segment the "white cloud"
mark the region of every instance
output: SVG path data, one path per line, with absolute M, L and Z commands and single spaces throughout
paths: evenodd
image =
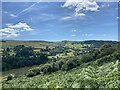
M 78 16 L 85 16 L 85 14 L 80 11 L 98 11 L 99 7 L 99 6 L 95 1 L 87 0 L 67 0 L 63 6 L 61 7 L 69 7 L 67 8 L 71 7 L 75 8 L 75 14 L 76 16 L 80 15 Z M 79 15 L 77 15 L 77 14 L 78 14 Z
M 11 28 L 3 28 L 5 29 L 1 29 L 0 32 L 0 36 L 9 38 L 10 37 L 17 37 L 19 35 L 19 31 Z
M 31 22 L 33 19 L 34 18 L 30 18 Z
M 85 33 L 87 34 L 82 34 L 82 36 L 93 36 L 93 34 L 89 34 Z
M 111 4 L 106 5 L 109 7 L 110 5 Z
M 9 15 L 12 17 L 18 17 L 16 15 L 12 14 Z
M 107 34 L 103 34 L 103 36 L 107 36 Z
M 5 24 L 9 27 L 1 29 L 0 30 L 0 34 L 4 39 L 4 37 L 7 38 L 11 38 L 16 37 L 20 35 L 20 32 L 26 31 L 30 31 L 33 30 L 30 26 L 25 23 L 20 23 L 22 22 L 19 23 L 14 25 L 10 24 Z
M 22 22 L 19 23 L 15 25 L 10 25 L 7 27 L 17 29 L 17 28 L 20 29 L 18 28 L 28 31 L 34 30 L 33 29 L 29 27 L 31 26 L 29 26 L 25 23 L 20 23 Z
M 70 36 L 74 37 L 77 35 L 74 34 Z
M 73 32 L 77 32 L 77 30 L 72 30 Z
M 65 17 L 63 17 L 59 20 L 68 20 L 72 18 L 73 17 L 67 16 Z
M 10 13 L 6 11 L 4 11 L 2 12 L 10 16 L 11 17 L 15 18 L 18 17 L 17 15 Z
M 115 17 L 118 19 L 120 19 L 120 17 Z
M 86 14 L 82 13 L 75 13 L 75 16 L 86 16 Z
M 10 34 L 5 37 L 10 38 L 18 37 L 20 35 L 16 33 L 11 33 L 13 34 Z
M 110 4 L 104 3 L 103 4 L 99 6 L 102 8 L 105 8 L 110 7 Z
M 8 14 L 8 12 L 7 11 L 3 11 L 3 13 Z
M 87 15 L 83 13 L 73 13 L 75 14 L 71 15 L 59 18 L 60 21 L 64 21 L 73 20 L 78 20 L 79 19 L 84 20 L 85 19 L 85 15 L 86 17 Z
M 13 25 L 11 23 L 7 23 L 6 26 L 8 26 Z
M 106 5 L 101 5 L 102 8 L 106 7 L 104 6 Z

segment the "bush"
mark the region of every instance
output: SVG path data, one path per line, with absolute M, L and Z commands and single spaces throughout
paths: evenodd
M 30 71 L 27 75 L 27 77 L 32 77 L 36 75 L 34 72 Z
M 15 77 L 13 76 L 15 75 L 11 74 L 7 76 L 7 81 L 11 80 Z
M 62 65 L 61 70 L 66 71 L 71 69 L 75 67 L 76 67 L 76 65 L 72 60 L 68 60 L 67 62 L 66 60 L 66 63 Z
M 51 73 L 52 72 L 52 68 L 51 64 L 44 64 L 46 65 L 42 66 L 40 71 L 44 72 L 45 73 Z

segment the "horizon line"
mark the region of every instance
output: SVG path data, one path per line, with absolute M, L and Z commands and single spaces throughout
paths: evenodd
M 99 39 L 94 40 L 96 39 L 84 40 L 53 40 L 55 41 L 51 40 L 19 40 L 21 39 L 17 40 L 13 39 L 14 40 L 10 39 L 1 39 L 0 41 L 36 41 L 40 42 L 38 41 L 45 42 L 59 42 L 66 41 L 77 42 L 90 41 L 107 41 L 120 42 L 119 40 L 104 40 L 100 39 L 98 40 Z

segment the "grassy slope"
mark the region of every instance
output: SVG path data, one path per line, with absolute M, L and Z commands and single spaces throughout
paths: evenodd
M 10 74 L 14 74 L 14 75 L 18 73 L 24 73 L 28 71 L 30 69 L 34 67 L 37 67 L 35 66 L 29 66 L 31 67 L 26 67 L 22 68 L 14 69 L 6 71 L 5 70 L 2 74 L 2 77 L 5 77 Z
M 4 42 L 0 42 L 1 43 L 2 43 L 2 48 L 6 48 L 7 47 L 12 48 L 18 45 L 22 45 L 29 46 L 36 48 L 43 48 L 47 46 L 52 47 L 56 46 L 57 44 L 56 43 L 48 42 L 39 42 L 35 41 L 37 42 L 33 41 L 21 41 L 13 40 L 15 41 L 9 40 Z
M 51 74 L 45 74 L 39 75 L 31 78 L 25 77 L 24 76 L 20 78 L 14 79 L 10 81 L 9 81 L 5 84 L 3 84 L 3 87 L 8 88 L 12 87 L 13 88 L 33 88 L 31 87 L 36 88 L 79 88 L 83 87 L 90 88 L 97 88 L 99 85 L 99 89 L 100 87 L 113 88 L 118 88 L 118 82 L 120 82 L 116 80 L 118 80 L 118 74 L 120 74 L 120 73 L 118 73 L 116 68 L 118 64 L 118 61 L 114 62 L 112 62 L 101 65 L 103 66 L 97 67 L 99 66 L 94 67 L 89 65 L 90 66 L 85 65 L 84 68 L 78 67 L 66 72 L 67 71 L 61 71 L 55 72 Z

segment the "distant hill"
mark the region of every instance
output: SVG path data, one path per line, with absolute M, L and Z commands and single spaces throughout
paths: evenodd
M 119 42 L 115 41 L 109 41 L 97 40 L 89 40 L 87 41 L 83 41 L 84 44 L 93 44 L 95 48 L 96 47 L 99 47 L 104 44 L 117 44 Z
M 6 47 L 12 48 L 18 45 L 22 45 L 29 46 L 36 48 L 41 48 L 42 47 L 43 48 L 47 46 L 52 47 L 59 46 L 59 45 L 63 46 L 68 43 L 75 44 L 93 44 L 94 47 L 99 47 L 104 44 L 115 44 L 119 42 L 115 41 L 109 41 L 95 40 L 81 41 L 66 41 L 68 40 L 64 41 L 55 42 L 43 41 L 38 41 L 40 40 L 36 41 L 38 40 L 34 41 L 36 40 L 32 41 L 28 41 L 16 40 L 2 40 L 1 42 L 0 40 L 0 45 L 2 42 L 2 48 L 8 48 Z

